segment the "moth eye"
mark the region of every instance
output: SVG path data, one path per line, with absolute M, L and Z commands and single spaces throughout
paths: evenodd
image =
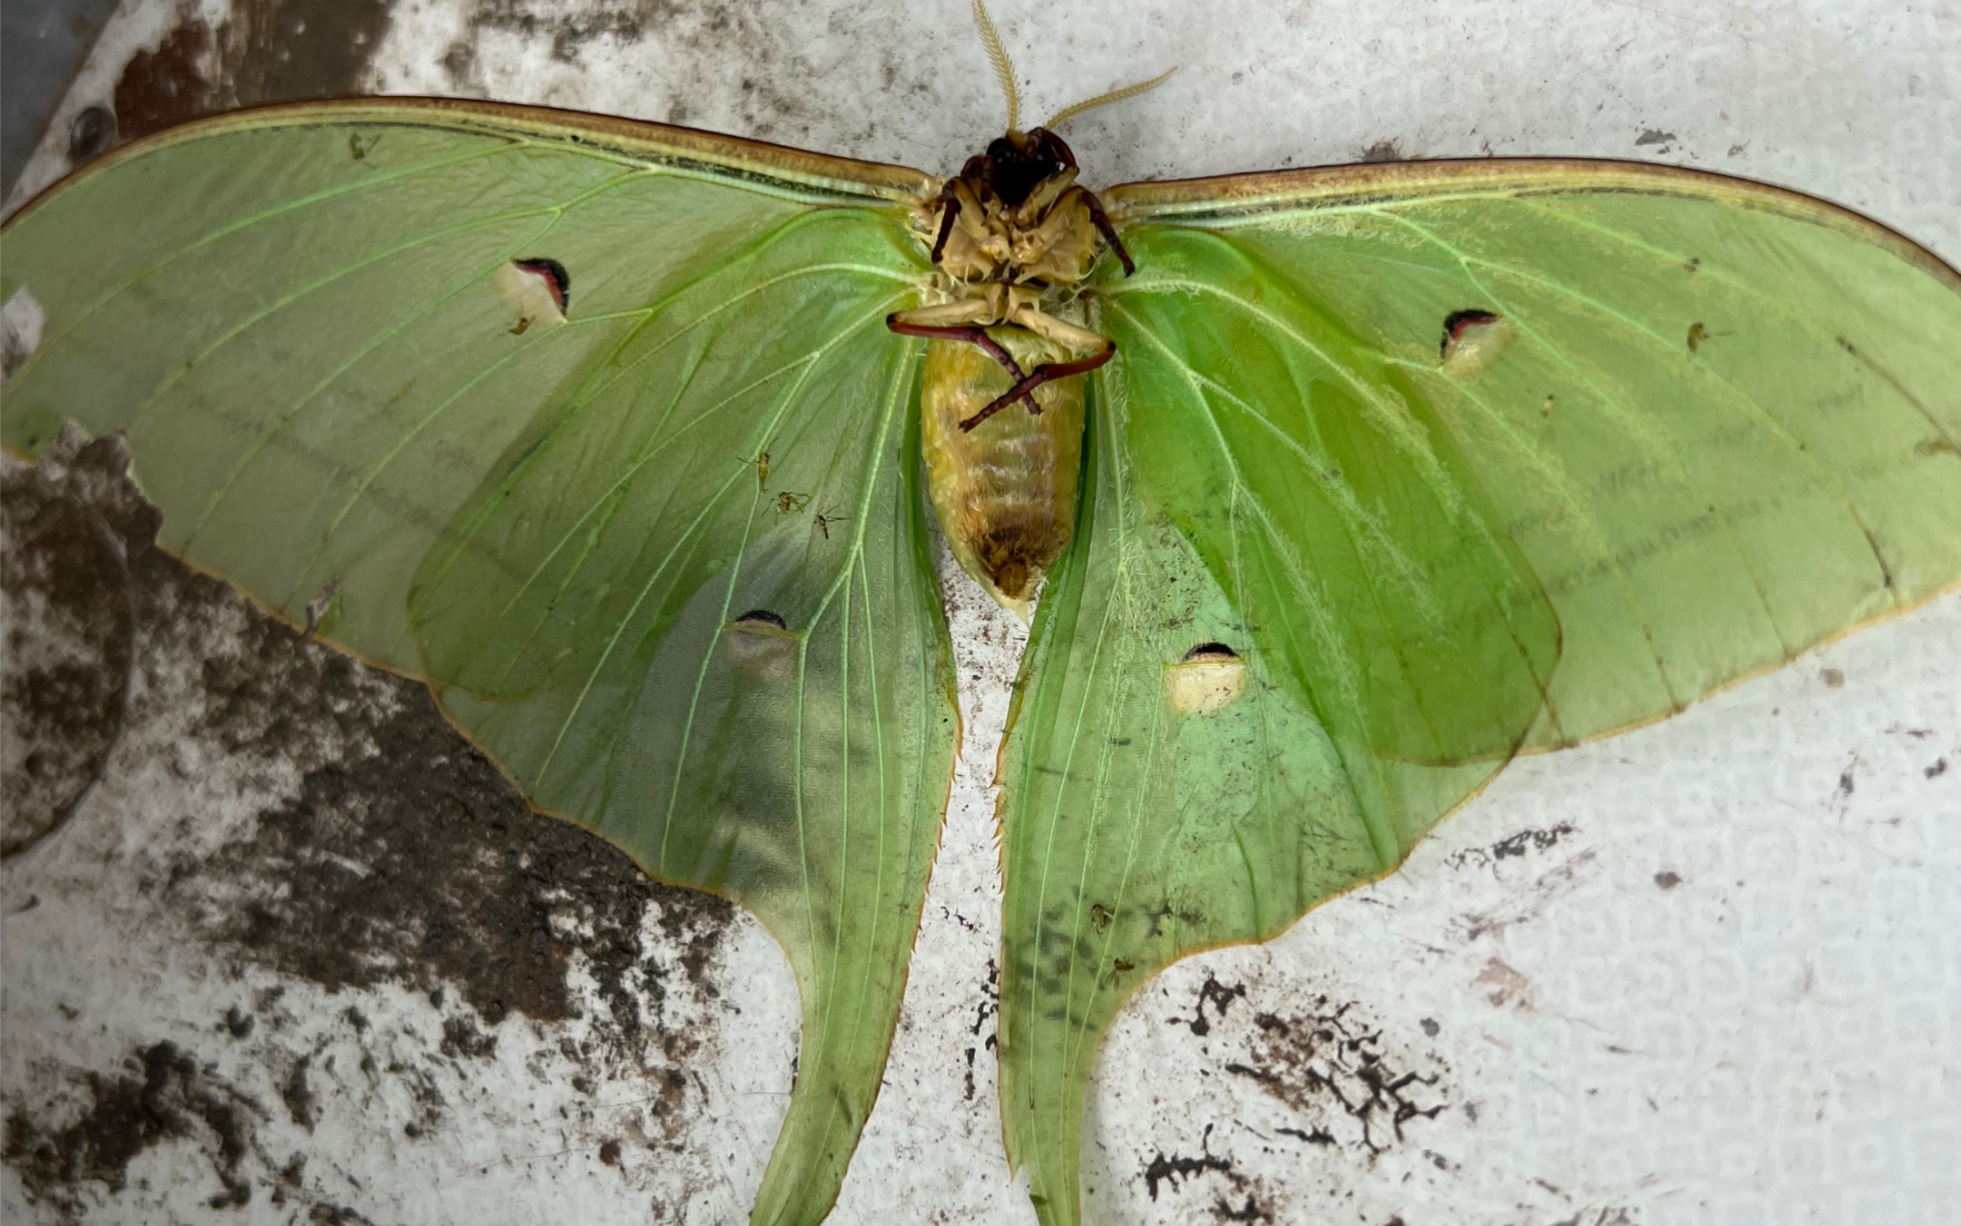
M 1443 371 L 1457 377 L 1474 376 L 1489 367 L 1509 343 L 1513 329 L 1506 319 L 1487 310 L 1466 309 L 1450 313 L 1444 320 L 1439 348 Z
M 1166 699 L 1173 711 L 1180 714 L 1209 714 L 1222 710 L 1237 700 L 1245 686 L 1245 663 L 1234 650 L 1222 643 L 1208 642 L 1192 647 L 1178 663 L 1166 669 Z
M 769 610 L 756 609 L 743 614 L 729 623 L 722 634 L 722 648 L 727 659 L 740 671 L 758 681 L 785 682 L 794 677 L 800 649 L 800 636 L 789 629 L 781 616 Z
M 565 266 L 553 259 L 542 257 L 515 259 L 500 267 L 494 276 L 497 288 L 514 317 L 511 333 L 521 335 L 533 327 L 544 327 L 565 323 L 570 298 L 570 278 Z

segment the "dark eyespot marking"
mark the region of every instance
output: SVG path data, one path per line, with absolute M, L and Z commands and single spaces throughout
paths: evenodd
M 724 656 L 743 675 L 754 681 L 772 684 L 784 684 L 794 678 L 798 669 L 802 637 L 789 630 L 783 618 L 771 610 L 757 609 L 745 613 L 728 624 L 720 638 Z
M 1238 654 L 1226 645 L 1215 641 L 1197 645 L 1187 651 L 1181 659 L 1181 663 L 1221 663 L 1240 660 Z
M 1514 330 L 1510 322 L 1498 314 L 1483 309 L 1465 309 L 1452 312 L 1445 317 L 1439 347 L 1444 373 L 1459 378 L 1471 378 L 1481 373 L 1495 361 L 1508 345 Z
M 520 270 L 534 274 L 546 281 L 561 315 L 569 312 L 570 290 L 570 278 L 565 266 L 554 259 L 546 257 L 528 257 L 514 260 L 513 265 Z
M 500 265 L 493 276 L 495 286 L 512 315 L 513 324 L 509 331 L 514 335 L 523 335 L 534 328 L 548 328 L 565 323 L 569 304 L 570 280 L 566 269 L 557 260 L 541 257 L 528 257 Z
M 1474 328 L 1499 322 L 1500 317 L 1492 312 L 1479 309 L 1465 309 L 1452 312 L 1445 318 L 1439 347 L 1440 359 L 1448 360 L 1456 348 Z

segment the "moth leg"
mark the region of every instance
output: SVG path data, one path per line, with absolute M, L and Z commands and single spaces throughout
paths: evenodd
M 1105 364 L 1115 355 L 1115 344 L 1109 338 L 1065 322 L 1025 304 L 1015 309 L 1010 321 L 1065 349 L 1076 351 L 1091 350 L 1089 356 L 1067 362 L 1039 364 L 1025 376 L 1020 377 L 1011 389 L 959 424 L 961 430 L 970 431 L 996 413 L 1019 400 L 1027 400 L 1032 414 L 1041 412 L 1031 393 L 1044 383 L 1094 370 Z
M 1134 261 L 1118 236 L 1096 196 L 1086 189 L 1078 189 L 1081 194 L 1080 198 L 1087 208 L 1092 222 L 1122 263 L 1126 277 L 1135 273 Z
M 1115 343 L 1105 340 L 1103 350 L 1085 359 L 1061 363 L 1045 363 L 1038 366 L 1006 393 L 996 399 L 971 417 L 959 422 L 961 431 L 970 431 L 999 411 L 1020 399 L 1028 399 L 1031 413 L 1040 413 L 1032 398 L 1032 392 L 1044 383 L 1094 370 L 1107 363 L 1115 354 Z
M 1075 325 L 1042 311 L 1031 302 L 1025 300 L 1013 302 L 1005 322 L 1019 326 L 1060 348 L 1072 352 L 1089 352 L 1113 346 L 1109 339 L 1096 332 Z
M 965 341 L 975 345 L 1004 366 L 1012 378 L 1018 381 L 1024 377 L 1024 373 L 1011 354 L 990 337 L 982 326 L 977 324 L 936 326 L 906 323 L 896 314 L 887 319 L 888 328 L 896 334 L 932 339 Z
M 941 217 L 936 240 L 931 249 L 930 260 L 935 266 L 939 264 L 961 208 L 961 203 L 955 191 L 956 180 L 948 180 L 940 194 Z
M 983 300 L 971 299 L 930 307 L 924 307 L 893 313 L 887 317 L 887 328 L 896 334 L 933 339 L 964 341 L 973 344 L 1001 364 L 1017 384 L 1027 377 L 1014 357 L 985 331 L 985 325 L 978 320 L 990 319 L 998 313 Z M 1031 393 L 1025 396 L 1031 412 L 1040 413 Z

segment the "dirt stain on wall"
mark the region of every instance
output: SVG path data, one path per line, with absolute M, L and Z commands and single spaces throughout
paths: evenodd
M 736 911 L 726 900 L 654 883 L 623 852 L 575 824 L 536 815 L 501 772 L 443 719 L 425 686 L 368 668 L 262 613 L 232 589 L 152 547 L 157 517 L 126 476 L 127 454 L 119 438 L 86 441 L 70 431 L 33 470 L 9 463 L 4 500 L 8 576 L 37 578 L 64 606 L 112 610 L 98 636 L 125 649 L 72 653 L 75 693 L 111 696 L 128 684 L 127 717 L 85 720 L 97 748 L 64 771 L 69 783 L 49 794 L 85 791 L 100 756 L 113 771 L 198 776 L 205 762 L 298 777 L 297 788 L 247 819 L 212 825 L 212 814 L 156 812 L 122 838 L 123 873 L 135 872 L 134 895 L 115 905 L 143 910 L 192 959 L 211 960 L 222 981 L 265 983 L 268 973 L 317 985 L 331 995 L 394 985 L 424 995 L 441 1019 L 420 1039 L 400 1029 L 377 1035 L 356 1003 L 320 1016 L 279 987 L 250 991 L 198 1027 L 239 1046 L 225 1063 L 256 1062 L 251 1094 L 221 1078 L 180 1046 L 146 1037 L 119 1066 L 74 1066 L 61 1033 L 27 1034 L 12 1018 L 45 1015 L 61 1029 L 93 1021 L 62 1002 L 23 997 L 12 985 L 9 1042 L 35 1071 L 34 1088 L 9 1087 L 1 1155 L 36 1202 L 69 1216 L 69 1208 L 122 1191 L 128 1163 L 147 1147 L 191 1143 L 205 1154 L 229 1205 L 255 1196 L 297 1194 L 315 1178 L 282 1181 L 292 1159 L 306 1157 L 304 1136 L 332 1112 L 359 1114 L 412 1140 L 444 1126 L 458 1084 L 498 1053 L 512 1018 L 529 1019 L 521 1039 L 579 1017 L 578 1041 L 557 1039 L 559 1053 L 583 1071 L 572 1079 L 588 1097 L 600 1080 L 646 1078 L 644 1124 L 633 1134 L 650 1149 L 666 1149 L 702 1109 L 709 1091 L 690 1071 L 716 1041 L 716 960 Z M 69 736 L 72 712 L 18 703 L 7 712 L 31 744 Z M 274 1119 L 303 1129 L 300 1153 L 254 1156 L 253 1130 Z M 10 651 L 2 683 L 10 694 L 37 685 L 19 674 L 37 652 Z M 25 787 L 10 756 L 3 782 L 10 796 Z M 46 619 L 9 625 L 31 645 Z M 109 541 L 98 557 L 76 541 Z M 170 1000 L 154 1000 L 157 1018 L 169 1019 Z M 90 809 L 90 822 L 125 820 Z

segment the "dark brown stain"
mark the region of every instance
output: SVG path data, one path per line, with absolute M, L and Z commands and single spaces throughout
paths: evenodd
M 302 1057 L 294 1063 L 293 1067 L 279 1091 L 293 1122 L 311 1132 L 318 1118 L 318 1101 L 311 1088 L 307 1074 L 311 1062 L 309 1057 Z
M 1363 149 L 1358 156 L 1357 160 L 1362 163 L 1379 163 L 1405 160 L 1408 155 L 1403 152 L 1395 139 L 1389 139 L 1375 142 Z
M 1203 1037 L 1210 1033 L 1213 1024 L 1206 1016 L 1206 1007 L 1209 1003 L 1222 1021 L 1234 1000 L 1245 999 L 1246 989 L 1243 983 L 1225 987 L 1209 972 L 1194 1004 L 1194 1012 L 1191 1018 L 1176 1017 L 1167 1019 L 1170 1024 L 1187 1026 L 1194 1036 Z
M 1228 1062 L 1225 1071 L 1254 1080 L 1276 1099 L 1306 1114 L 1324 1114 L 1332 1110 L 1352 1118 L 1361 1126 L 1357 1150 L 1370 1157 L 1404 1141 L 1404 1126 L 1416 1119 L 1432 1119 L 1448 1107 L 1439 1088 L 1442 1074 L 1401 1067 L 1403 1061 L 1383 1043 L 1382 1030 L 1364 1024 L 1354 1003 L 1335 1004 L 1321 995 L 1311 1008 L 1282 1016 L 1266 1011 L 1253 1015 L 1254 1033 L 1245 1061 Z M 1318 1145 L 1336 1142 L 1326 1129 L 1317 1128 L 1299 1136 Z
M 1272 1210 L 1249 1192 L 1239 1205 L 1234 1205 L 1228 1197 L 1216 1198 L 1211 1208 L 1213 1219 L 1223 1222 L 1252 1222 L 1271 1223 L 1276 1220 Z
M 127 63 L 113 91 L 113 104 L 116 130 L 123 140 L 133 140 L 180 124 L 216 109 L 218 94 L 209 74 L 213 72 L 211 31 L 201 22 L 192 21 L 172 32 L 155 51 L 140 52 Z
M 247 0 L 234 6 L 232 19 L 219 32 L 231 104 L 243 106 L 282 101 L 340 97 L 364 91 L 366 70 L 391 22 L 391 0 Z
M 439 58 L 457 92 L 481 92 L 484 84 L 478 75 L 478 41 L 486 32 L 515 34 L 531 46 L 545 46 L 560 64 L 584 65 L 584 49 L 596 40 L 626 45 L 654 39 L 675 50 L 676 64 L 725 63 L 731 46 L 742 51 L 735 59 L 754 68 L 740 83 L 739 112 L 732 128 L 750 136 L 797 145 L 809 145 L 813 102 L 798 83 L 827 67 L 812 58 L 807 47 L 765 8 L 719 0 L 625 0 L 605 6 L 564 6 L 548 0 L 477 0 L 466 23 L 466 33 Z M 933 78 L 896 49 L 882 53 L 877 76 L 887 100 L 898 93 L 932 97 Z M 689 123 L 694 113 L 687 100 L 698 91 L 714 91 L 722 84 L 683 66 L 681 77 L 663 83 L 670 95 L 660 101 L 660 111 L 643 116 L 677 124 Z M 903 109 L 887 106 L 868 114 L 867 137 L 884 122 L 878 114 L 903 115 Z M 708 50 L 717 53 L 703 62 L 699 56 Z M 881 89 L 868 75 L 868 86 Z
M 233 6 L 231 18 L 215 32 L 199 20 L 190 20 L 170 33 L 156 50 L 138 53 L 125 67 L 113 91 L 113 135 L 127 142 L 215 111 L 275 102 L 340 97 L 365 92 L 366 70 L 391 21 L 391 0 L 245 0 Z M 96 152 L 110 145 L 105 138 L 93 144 Z
M 1175 1191 L 1181 1182 L 1207 1172 L 1230 1173 L 1234 1167 L 1229 1158 L 1209 1153 L 1209 1139 L 1214 1126 L 1208 1124 L 1203 1132 L 1201 1154 L 1197 1156 L 1167 1155 L 1161 1151 L 1156 1152 L 1142 1173 L 1150 1199 L 1154 1202 L 1158 1199 L 1161 1184 Z
M 17 855 L 57 828 L 95 783 L 122 728 L 133 649 L 127 554 L 146 550 L 158 522 L 121 478 L 127 460 L 118 442 L 103 440 L 88 444 L 70 460 L 29 470 L 0 489 L 0 529 L 9 545 L 8 563 L 0 573 L 0 587 L 15 612 L 7 628 L 7 663 L 0 677 L 0 709 L 14 741 L 0 778 L 0 856 Z M 31 629 L 21 619 L 28 608 L 35 610 Z
M 1532 852 L 1549 850 L 1577 830 L 1571 823 L 1562 822 L 1548 828 L 1521 830 L 1485 848 L 1467 848 L 1451 853 L 1446 859 L 1447 865 L 1456 868 L 1470 864 L 1487 865 L 1511 858 L 1522 858 Z
M 447 1056 L 486 1060 L 495 1054 L 497 1040 L 494 1033 L 485 1033 L 468 1016 L 455 1016 L 445 1019 L 440 1050 Z
M 1683 879 L 1679 874 L 1669 870 L 1663 870 L 1654 874 L 1653 879 L 1656 886 L 1663 891 L 1670 891 L 1680 885 Z
M 471 25 L 476 28 L 497 28 L 517 32 L 529 40 L 549 40 L 553 59 L 568 65 L 580 65 L 583 45 L 601 38 L 623 42 L 637 42 L 645 38 L 650 26 L 659 27 L 674 19 L 681 6 L 672 0 L 639 0 L 603 10 L 560 11 L 550 4 L 539 4 L 525 0 L 483 0 L 477 7 Z
M 636 1043 L 642 1026 L 631 986 L 645 974 L 637 929 L 641 910 L 658 896 L 663 934 L 688 950 L 682 969 L 698 981 L 733 914 L 729 903 L 697 892 L 656 887 L 622 853 L 578 826 L 536 816 L 499 770 L 444 721 L 424 686 L 376 673 L 252 609 L 244 652 L 210 657 L 204 665 L 205 704 L 201 731 L 226 751 L 284 755 L 305 767 L 299 796 L 260 818 L 253 838 L 224 848 L 202 861 L 176 865 L 167 886 L 199 916 L 204 935 L 253 962 L 336 989 L 393 982 L 432 993 L 450 984 L 489 1027 L 513 1012 L 549 1022 L 574 1015 L 565 978 L 569 943 L 551 924 L 570 896 L 594 932 L 579 943 L 611 1011 L 612 1033 L 621 1044 Z M 175 626 L 215 620 L 200 608 L 240 601 L 226 584 L 195 574 L 159 552 L 142 574 L 160 618 Z M 213 881 L 247 896 L 244 905 L 195 905 Z M 320 754 L 321 737 L 334 744 L 372 746 L 373 753 Z M 459 1033 L 444 1042 L 474 1056 L 481 1044 Z
M 192 1140 L 223 1187 L 208 1203 L 212 1209 L 237 1208 L 250 1203 L 253 1188 L 242 1169 L 250 1153 L 254 1119 L 263 1116 L 263 1108 L 221 1079 L 201 1070 L 197 1059 L 170 1042 L 160 1042 L 134 1052 L 116 1074 L 89 1073 L 79 1078 L 89 1104 L 79 1121 L 51 1129 L 22 1113 L 10 1113 L 0 1154 L 19 1176 L 30 1203 L 49 1205 L 66 1216 L 79 1218 L 86 1204 L 84 1186 L 92 1183 L 117 1192 L 125 1186 L 129 1163 L 146 1150 L 167 1140 Z
M 1222 1178 L 1229 1188 L 1228 1192 L 1214 1196 L 1207 1208 L 1209 1218 L 1222 1222 L 1275 1222 L 1275 1211 L 1271 1196 L 1257 1181 L 1238 1172 L 1229 1156 L 1212 1154 L 1209 1147 L 1214 1126 L 1207 1124 L 1201 1138 L 1201 1152 L 1197 1156 L 1156 1151 L 1140 1173 L 1152 1202 L 1158 1201 L 1160 1191 L 1179 1192 L 1184 1184 L 1201 1177 L 1214 1176 Z
M 85 607 L 111 607 L 118 592 L 130 628 L 97 636 L 128 644 L 121 654 L 98 649 L 74 693 L 111 694 L 134 674 L 125 723 L 182 722 L 185 660 L 200 660 L 190 732 L 167 741 L 133 738 L 125 752 L 164 755 L 168 772 L 180 745 L 300 775 L 294 798 L 264 812 L 230 845 L 164 838 L 127 905 L 148 907 L 240 982 L 262 967 L 336 991 L 392 984 L 423 992 L 443 1014 L 440 1035 L 420 1051 L 378 1034 L 357 1006 L 335 1007 L 370 1083 L 392 1081 L 400 1091 L 363 1105 L 317 1091 L 333 1064 L 277 1051 L 297 1008 L 277 986 L 248 994 L 219 1017 L 196 1019 L 224 1043 L 269 1043 L 268 1087 L 294 1122 L 308 1129 L 333 1110 L 416 1139 L 441 1126 L 450 1109 L 434 1069 L 449 1077 L 497 1052 L 499 1024 L 513 1013 L 550 1023 L 588 1012 L 579 1038 L 559 1045 L 567 1059 L 650 1073 L 649 1125 L 670 1133 L 703 1107 L 706 1088 L 683 1071 L 715 1031 L 665 1022 L 664 1001 L 717 996 L 709 971 L 735 910 L 723 899 L 653 883 L 617 848 L 569 822 L 537 816 L 503 775 L 443 719 L 425 686 L 374 671 L 266 616 L 222 582 L 194 572 L 151 545 L 158 518 L 130 484 L 120 439 L 89 441 L 65 432 L 35 470 L 11 465 L 0 498 L 8 514 L 4 574 Z M 67 1069 L 68 1080 L 93 1089 L 98 1107 L 78 1125 L 64 1107 L 8 1090 L 5 1157 L 37 1197 L 57 1206 L 116 1190 L 129 1157 L 164 1138 L 196 1134 L 224 1172 L 237 1171 L 232 1136 L 266 1114 L 257 1105 L 223 1116 L 226 1087 L 171 1053 L 147 1048 L 150 1071 L 127 1079 L 116 1070 Z M 99 743 L 117 735 L 102 716 L 80 723 L 64 704 L 41 702 L 7 712 L 28 744 L 54 743 L 90 727 Z M 252 1159 L 265 1178 L 237 1176 L 226 1197 L 273 1189 L 293 1154 Z M 43 643 L 13 641 L 4 685 L 16 690 L 21 662 L 46 656 Z M 664 966 L 645 957 L 642 923 L 679 956 Z M 307 1207 L 319 1221 L 364 1222 L 353 1209 Z M 127 561 L 88 551 L 105 533 Z M 566 982 L 575 956 L 590 990 Z M 151 758 L 130 757 L 128 770 L 159 769 Z

